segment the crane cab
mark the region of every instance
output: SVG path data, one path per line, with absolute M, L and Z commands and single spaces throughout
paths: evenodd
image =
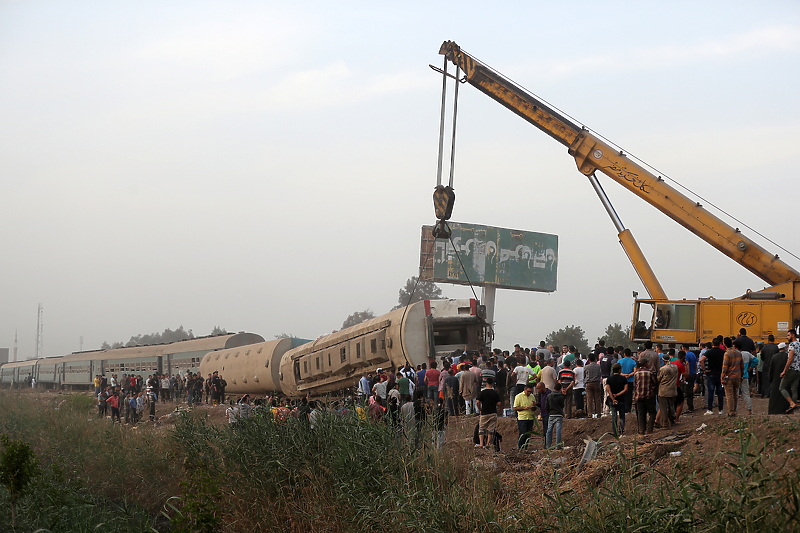
M 749 336 L 757 342 L 766 342 L 769 335 L 773 335 L 777 338 L 784 336 L 793 324 L 793 301 L 785 299 L 766 300 L 752 299 L 728 299 L 720 300 L 710 298 L 698 300 L 656 300 L 636 299 L 634 303 L 634 317 L 631 329 L 631 339 L 635 342 L 643 342 L 649 340 L 655 343 L 685 343 L 691 345 L 712 340 L 718 335 L 735 336 L 741 328 L 745 328 Z
M 641 300 L 637 299 L 634 303 L 634 317 L 631 329 L 631 339 L 635 342 L 651 341 L 657 343 L 681 343 L 694 344 L 698 342 L 697 330 L 698 310 L 698 302 L 683 300 L 672 301 L 668 300 Z

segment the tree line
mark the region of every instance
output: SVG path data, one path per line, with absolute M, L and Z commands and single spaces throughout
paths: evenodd
M 196 338 L 191 328 L 187 331 L 181 324 L 177 329 L 173 330 L 167 327 L 162 333 L 157 333 L 142 334 L 131 336 L 127 342 L 114 342 L 110 343 L 106 341 L 101 344 L 101 349 L 116 349 L 126 347 L 173 343 L 192 339 Z M 226 334 L 228 333 L 225 328 L 214 326 L 210 335 L 212 336 Z

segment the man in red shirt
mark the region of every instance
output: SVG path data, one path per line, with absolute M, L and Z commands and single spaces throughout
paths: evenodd
M 426 371 L 424 381 L 427 388 L 427 400 L 435 406 L 439 389 L 439 382 L 441 374 L 437 367 L 438 366 L 436 361 L 432 361 L 430 365 L 430 369 Z

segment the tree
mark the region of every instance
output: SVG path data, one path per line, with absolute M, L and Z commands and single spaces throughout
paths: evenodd
M 579 326 L 571 325 L 548 334 L 545 340 L 547 344 L 552 344 L 555 350 L 560 353 L 560 347 L 564 345 L 571 346 L 575 346 L 580 354 L 588 354 L 589 350 L 588 340 L 586 339 L 584 330 Z
M 598 341 L 604 338 L 606 347 L 612 347 L 621 346 L 624 348 L 629 348 L 634 349 L 637 345 L 630 340 L 630 325 L 624 328 L 618 323 L 608 325 L 603 336 L 598 338 Z
M 280 333 L 282 334 L 275 335 L 274 337 L 275 339 L 292 338 L 298 338 L 292 334 Z
M 116 349 L 124 347 L 140 346 L 160 344 L 167 344 L 181 341 L 194 339 L 195 336 L 190 328 L 187 332 L 181 324 L 175 331 L 167 328 L 161 333 L 140 334 L 131 337 L 127 343 L 118 342 L 110 343 L 104 341 L 101 346 L 101 349 Z M 218 331 L 225 332 L 225 330 L 215 326 L 214 331 Z
M 414 276 L 408 279 L 404 287 L 399 290 L 398 305 L 393 308 L 394 310 L 419 301 L 426 300 L 446 299 L 441 290 L 434 282 L 422 280 L 418 281 L 418 277 Z
M 226 329 L 215 325 L 211 332 L 211 336 L 223 335 L 227 335 L 228 333 Z
M 354 312 L 353 314 L 349 315 L 343 323 L 341 329 L 343 329 L 357 325 L 362 323 L 368 320 L 375 318 L 375 314 L 368 308 L 366 310 Z

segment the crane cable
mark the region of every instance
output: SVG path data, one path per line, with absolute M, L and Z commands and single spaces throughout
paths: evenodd
M 443 67 L 440 71 L 442 75 L 442 99 L 440 117 L 439 143 L 437 173 L 437 186 L 441 186 L 443 166 L 446 107 L 447 77 L 454 77 L 447 73 L 448 61 L 444 56 L 443 61 Z M 453 185 L 454 179 L 455 150 L 459 84 L 467 80 L 459 80 L 460 72 L 460 67 L 456 64 L 453 117 L 451 137 L 449 183 L 451 189 Z M 417 287 L 421 279 L 421 271 L 410 293 L 400 322 L 400 346 L 405 361 L 410 364 L 404 347 L 402 329 L 407 311 Z M 473 285 L 461 260 L 459 253 L 450 235 L 449 238 L 476 301 L 479 301 Z M 449 230 L 449 225 L 445 220 L 445 224 Z
M 648 168 L 661 177 L 670 181 L 682 189 L 693 195 L 726 216 L 748 229 L 752 231 L 759 236 L 796 259 L 800 260 L 800 257 L 766 236 L 751 226 L 737 218 L 712 202 L 682 184 L 641 159 L 616 143 L 605 137 L 593 129 L 586 127 L 584 123 L 554 105 L 516 81 L 488 65 L 473 54 L 466 52 L 462 47 L 462 51 L 466 53 L 481 63 L 483 67 L 490 70 L 511 82 L 549 106 L 556 111 L 577 123 L 603 140 L 623 152 L 628 156 Z

